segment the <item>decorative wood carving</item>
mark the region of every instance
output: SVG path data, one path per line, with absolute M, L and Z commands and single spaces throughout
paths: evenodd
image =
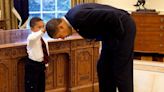
M 0 61 L 0 92 L 9 92 L 10 87 L 9 86 L 9 80 L 10 82 L 9 77 L 9 71 L 8 67 L 2 62 L 6 62 L 1 60 Z
M 59 92 L 56 90 L 59 90 L 61 92 L 63 89 L 63 92 L 65 92 L 67 88 L 68 91 L 69 80 L 68 82 L 69 78 L 68 80 L 69 76 L 69 55 L 66 53 L 62 53 L 60 54 L 53 54 L 50 56 L 51 60 L 50 65 L 48 68 L 48 70 L 46 76 L 46 88 L 47 90 L 51 90 L 55 89 L 56 91 L 54 92 Z
M 25 58 L 21 58 L 20 60 L 20 58 L 16 60 L 18 62 L 16 63 L 17 69 L 16 67 L 17 74 L 16 78 L 17 82 L 16 82 L 18 86 L 18 92 L 24 92 L 24 87 L 25 89 L 24 85 L 25 87 L 24 83 L 24 79 L 25 73 L 24 75 L 25 71 Z
M 53 43 L 54 42 L 51 43 L 50 41 L 49 45 L 49 49 L 50 53 L 57 53 L 62 52 L 66 52 L 70 50 L 70 41 L 65 41 L 61 42 L 57 42 Z
M 90 83 L 92 83 L 93 79 L 92 76 L 93 78 L 93 73 L 92 75 L 93 71 L 92 67 L 93 63 L 93 50 L 89 48 L 85 49 L 82 49 L 75 51 L 75 60 L 77 67 L 77 85 L 82 85 Z

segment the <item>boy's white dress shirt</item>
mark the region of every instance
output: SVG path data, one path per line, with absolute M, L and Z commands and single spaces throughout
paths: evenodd
M 41 30 L 37 32 L 32 32 L 32 33 L 28 35 L 27 40 L 27 51 L 29 59 L 36 61 L 41 62 L 44 60 L 43 57 L 42 45 L 41 41 L 41 37 L 42 37 L 46 45 L 48 54 L 49 54 L 48 44 L 47 41 L 46 42 L 42 36 L 44 35 L 44 31 L 43 33 Z

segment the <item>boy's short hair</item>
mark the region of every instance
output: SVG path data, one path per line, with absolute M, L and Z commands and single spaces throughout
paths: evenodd
M 30 27 L 34 27 L 36 24 L 36 22 L 43 21 L 41 18 L 37 17 L 33 17 L 32 19 L 31 17 L 30 23 Z

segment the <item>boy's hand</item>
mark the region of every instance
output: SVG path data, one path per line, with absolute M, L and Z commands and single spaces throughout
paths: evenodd
M 46 31 L 46 29 L 44 28 L 40 30 L 45 33 Z

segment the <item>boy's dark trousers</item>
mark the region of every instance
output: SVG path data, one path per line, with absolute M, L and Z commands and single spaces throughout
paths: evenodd
M 41 62 L 34 61 L 30 59 L 27 59 L 25 63 L 25 92 L 45 92 L 45 65 Z

